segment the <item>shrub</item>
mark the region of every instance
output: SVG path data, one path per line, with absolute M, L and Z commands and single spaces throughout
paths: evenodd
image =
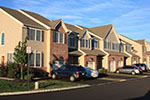
M 19 78 L 20 76 L 20 69 L 19 65 L 18 65 L 15 63 L 9 63 L 8 66 L 8 77 L 13 78 Z
M 37 68 L 32 68 L 31 71 L 34 75 L 36 77 L 47 77 L 48 76 L 48 72 L 45 71 L 41 69 Z
M 34 74 L 29 74 L 29 81 L 32 81 L 34 77 Z M 24 75 L 24 80 L 27 80 L 27 75 Z
M 103 68 L 102 68 L 98 70 L 100 72 L 98 73 L 106 74 L 107 73 L 107 69 Z
M 6 66 L 1 66 L 0 69 L 0 76 L 2 77 L 6 77 L 8 72 L 8 67 Z

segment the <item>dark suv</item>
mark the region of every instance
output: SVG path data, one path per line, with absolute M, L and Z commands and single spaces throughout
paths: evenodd
M 147 72 L 148 70 L 148 69 L 146 65 L 147 64 L 142 64 L 138 63 L 140 64 L 133 64 L 136 66 L 141 68 L 143 70 L 141 71 Z
M 85 78 L 87 77 L 87 73 L 85 69 L 81 66 L 73 65 L 64 65 L 62 66 L 56 70 L 53 70 L 51 73 L 52 79 L 61 78 L 69 78 L 69 80 L 73 82 L 74 81 L 78 79 Z

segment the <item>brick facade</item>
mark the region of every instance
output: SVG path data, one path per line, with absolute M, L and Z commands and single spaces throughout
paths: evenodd
M 50 37 L 50 65 L 54 64 L 53 63 L 53 61 L 63 61 L 67 62 L 68 58 L 68 34 L 64 32 L 66 31 L 64 29 L 61 25 L 57 31 L 62 32 L 60 33 L 66 34 L 66 43 L 62 44 L 53 42 L 53 34 L 54 30 L 51 30 Z
M 84 59 L 84 64 L 86 68 L 86 62 L 94 62 L 95 64 L 95 69 L 97 69 L 97 56 L 85 56 Z
M 109 64 L 110 61 L 115 61 L 115 70 L 118 66 L 118 61 L 123 61 L 123 65 L 124 63 L 124 57 L 122 56 L 109 56 L 108 59 L 108 71 L 110 71 Z
M 132 62 L 136 61 L 136 63 L 139 63 L 139 57 L 132 57 L 131 60 L 131 65 L 132 63 Z

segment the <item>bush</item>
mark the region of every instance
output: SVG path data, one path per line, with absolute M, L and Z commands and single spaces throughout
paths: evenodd
M 45 71 L 41 69 L 37 68 L 32 68 L 31 71 L 34 75 L 36 77 L 47 77 L 48 76 L 48 72 Z
M 102 68 L 98 70 L 99 73 L 106 74 L 107 73 L 107 69 L 103 68 Z
M 8 72 L 8 67 L 6 66 L 1 66 L 0 69 L 0 76 L 2 77 L 6 77 Z
M 29 74 L 29 81 L 32 81 L 34 77 L 34 74 Z M 24 75 L 24 80 L 27 80 L 27 75 Z
M 13 78 L 20 78 L 20 69 L 19 65 L 18 65 L 15 63 L 9 63 L 8 66 L 8 77 Z

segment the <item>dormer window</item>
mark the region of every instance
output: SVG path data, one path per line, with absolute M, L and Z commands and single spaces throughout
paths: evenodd
M 95 48 L 99 48 L 99 41 L 94 39 L 92 41 L 92 48 L 94 49 Z
M 104 41 L 104 49 L 109 49 L 110 51 L 111 47 L 111 42 L 107 41 Z
M 90 41 L 91 40 L 87 39 L 84 38 L 80 40 L 80 47 L 83 48 L 90 48 Z
M 119 44 L 117 43 L 112 43 L 112 50 L 119 50 Z
M 75 38 L 73 37 L 69 37 L 68 39 L 68 43 L 69 47 L 75 47 Z

